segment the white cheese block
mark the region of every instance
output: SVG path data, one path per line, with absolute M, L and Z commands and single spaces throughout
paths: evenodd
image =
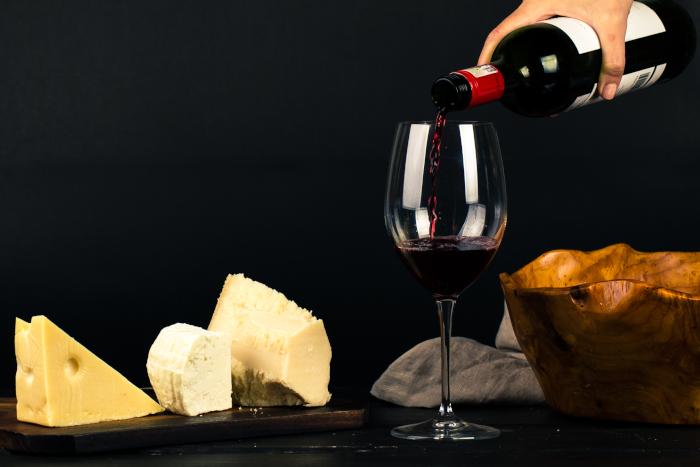
M 246 406 L 304 405 L 309 406 L 323 406 L 331 399 L 329 392 L 331 349 L 323 323 L 306 310 L 299 307 L 282 294 L 259 283 L 246 278 L 242 274 L 228 275 L 208 329 L 230 333 L 233 337 L 231 348 L 231 371 L 233 386 L 233 399 L 235 404 Z
M 17 361 L 16 386 L 18 420 L 52 427 L 63 427 L 140 417 L 165 411 L 154 400 L 119 373 L 67 334 L 44 316 L 34 316 L 29 324 L 16 318 L 15 339 L 15 349 Z
M 178 323 L 162 329 L 150 350 L 147 362 L 147 369 L 151 384 L 161 405 L 172 412 L 184 415 L 193 416 L 208 412 L 225 410 L 232 408 L 232 381 L 230 376 L 231 358 L 230 352 L 231 334 L 208 331 L 192 325 Z

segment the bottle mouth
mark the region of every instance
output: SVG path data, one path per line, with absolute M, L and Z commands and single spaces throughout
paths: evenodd
M 433 84 L 431 91 L 431 96 L 433 101 L 438 109 L 444 111 L 453 111 L 466 109 L 470 103 L 472 95 L 471 88 L 466 78 L 459 74 L 454 73 L 437 79 Z

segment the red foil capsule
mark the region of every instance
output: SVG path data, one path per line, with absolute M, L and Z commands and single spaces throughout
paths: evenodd
M 492 65 L 488 64 L 452 72 L 461 75 L 466 78 L 471 87 L 472 95 L 471 101 L 468 108 L 498 100 L 502 97 L 505 87 L 505 82 L 501 71 Z

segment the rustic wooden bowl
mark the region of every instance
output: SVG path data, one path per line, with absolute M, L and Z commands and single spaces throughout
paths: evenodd
M 669 424 L 700 424 L 700 253 L 661 252 L 657 253 L 640 253 L 623 243 L 592 252 L 561 250 L 548 252 L 512 275 L 502 273 L 500 277 L 516 337 L 537 377 L 549 404 L 562 413 L 575 416 Z

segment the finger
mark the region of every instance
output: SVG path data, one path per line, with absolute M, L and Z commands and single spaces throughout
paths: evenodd
M 626 17 L 619 16 L 617 19 L 604 22 L 599 27 L 593 26 L 598 33 L 601 45 L 603 58 L 601 71 L 599 79 L 598 88 L 602 97 L 609 100 L 613 98 L 619 86 L 622 77 L 624 73 L 625 63 L 625 42 L 624 40 L 627 26 Z
M 477 65 L 481 65 L 489 63 L 494 51 L 503 38 L 511 32 L 519 28 L 549 17 L 552 15 L 536 14 L 522 7 L 520 7 L 498 25 L 487 37 L 480 55 Z

